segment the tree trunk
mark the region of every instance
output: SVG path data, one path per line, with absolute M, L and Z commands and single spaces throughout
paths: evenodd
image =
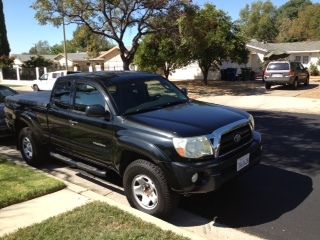
M 170 69 L 168 67 L 164 67 L 163 71 L 166 79 L 168 79 L 170 73 Z
M 208 78 L 209 68 L 201 68 L 201 69 L 203 76 L 203 81 L 206 86 L 208 83 Z
M 123 70 L 128 71 L 130 71 L 130 68 L 129 67 L 131 62 L 126 59 L 122 59 L 123 61 Z

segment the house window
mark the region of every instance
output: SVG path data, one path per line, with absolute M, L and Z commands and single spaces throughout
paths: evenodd
M 303 56 L 303 64 L 308 64 L 309 62 L 309 56 Z
M 301 56 L 296 56 L 295 59 L 296 62 L 301 62 Z

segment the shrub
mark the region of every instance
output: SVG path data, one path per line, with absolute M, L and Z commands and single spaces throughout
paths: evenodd
M 311 64 L 309 68 L 309 71 L 312 76 L 319 76 L 320 74 L 319 70 L 317 65 L 313 64 Z

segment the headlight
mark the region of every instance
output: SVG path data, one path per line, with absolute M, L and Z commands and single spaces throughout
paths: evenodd
M 198 158 L 209 155 L 213 155 L 213 150 L 212 145 L 209 140 L 206 136 L 198 136 L 200 137 L 182 138 L 173 138 L 173 144 L 177 152 L 181 157 L 190 158 Z
M 253 117 L 250 113 L 249 118 L 250 124 L 253 130 L 255 129 L 255 122 Z

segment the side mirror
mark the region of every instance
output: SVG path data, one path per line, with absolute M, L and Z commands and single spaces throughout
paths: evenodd
M 110 112 L 105 110 L 105 108 L 103 106 L 99 105 L 89 105 L 88 107 L 87 105 L 85 112 L 86 116 L 91 117 L 102 117 L 106 119 L 106 120 L 110 120 L 111 116 Z
M 188 90 L 186 88 L 182 88 L 180 89 L 182 93 L 186 96 L 188 96 Z

